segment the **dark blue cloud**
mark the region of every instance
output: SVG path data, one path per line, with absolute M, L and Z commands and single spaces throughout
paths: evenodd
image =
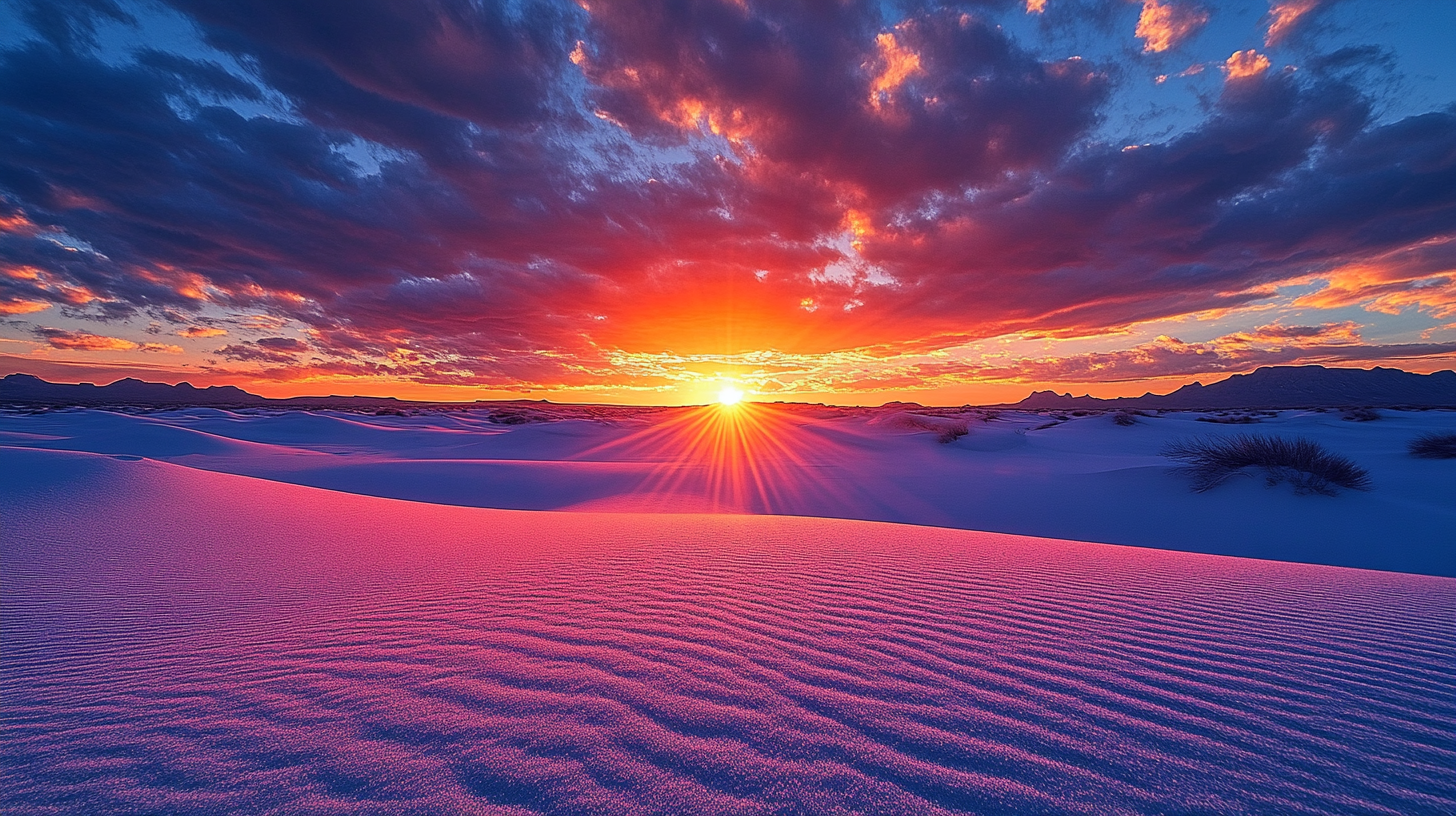
M 1036 324 L 1054 314 L 1071 327 L 1102 328 L 1255 300 L 1268 294 L 1262 287 L 1456 230 L 1456 113 L 1447 110 L 1371 128 L 1369 101 L 1347 83 L 1278 73 L 1231 83 L 1203 126 L 1164 143 L 1130 147 L 1094 146 L 1075 152 L 1051 173 L 1033 178 L 1016 176 L 972 199 L 908 221 L 866 249 L 911 286 L 901 291 L 906 311 L 925 311 L 918 298 L 929 287 L 954 293 L 940 298 L 943 309 L 968 322 L 986 319 L 991 331 Z
M 1016 46 L 987 19 L 950 9 L 921 10 L 904 19 L 885 19 L 873 4 L 843 9 L 812 3 L 769 3 L 748 14 L 730 4 L 709 1 L 683 4 L 615 3 L 592 15 L 592 47 L 584 52 L 586 72 L 601 88 L 594 96 L 601 108 L 641 137 L 682 140 L 696 136 L 698 117 L 722 133 L 751 142 L 756 155 L 785 166 L 783 172 L 815 173 L 872 200 L 912 198 L 988 180 L 1005 172 L 1052 162 L 1091 124 L 1107 90 L 1105 80 L 1092 65 L 1080 60 L 1041 61 Z

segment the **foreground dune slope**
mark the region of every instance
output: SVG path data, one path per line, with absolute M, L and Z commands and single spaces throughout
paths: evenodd
M 4 739 L 0 743 L 0 805 L 8 813 L 1085 813 L 1448 813 L 1456 809 L 1456 642 L 1456 580 L 866 522 L 784 517 L 523 512 L 431 505 L 339 493 L 122 457 L 14 448 L 0 450 L 0 571 Z

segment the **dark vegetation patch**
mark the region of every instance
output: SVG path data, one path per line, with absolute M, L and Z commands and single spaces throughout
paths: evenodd
M 1132 426 L 1137 424 L 1137 420 L 1132 413 L 1124 411 L 1119 411 L 1113 415 L 1112 421 L 1115 425 L 1126 427 Z
M 1232 415 L 1228 416 L 1198 417 L 1196 421 L 1203 422 L 1221 424 L 1257 424 L 1261 421 L 1259 417 L 1251 415 Z
M 1193 489 L 1199 492 L 1207 491 L 1249 468 L 1259 468 L 1264 472 L 1267 485 L 1272 486 L 1284 481 L 1290 481 L 1298 494 L 1316 493 L 1335 496 L 1339 487 L 1358 490 L 1370 489 L 1369 473 L 1346 457 L 1330 452 L 1310 439 L 1239 434 L 1231 437 L 1179 440 L 1166 445 L 1163 456 L 1183 464 L 1178 470 L 1191 478 Z
M 1382 415 L 1377 411 L 1371 408 L 1366 407 L 1346 409 L 1343 413 L 1342 419 L 1346 421 L 1352 421 L 1361 422 L 1372 421 L 1381 419 Z
M 1417 437 L 1409 443 L 1408 448 L 1411 455 L 1419 458 L 1440 459 L 1451 459 L 1456 458 L 1456 433 L 1450 433 L 1428 432 Z
M 1278 412 L 1272 411 L 1252 411 L 1238 412 L 1224 411 L 1212 416 L 1197 417 L 1197 421 L 1219 424 L 1256 424 L 1267 418 L 1277 418 Z

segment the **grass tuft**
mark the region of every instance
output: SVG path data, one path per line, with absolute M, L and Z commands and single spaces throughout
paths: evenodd
M 1370 489 L 1369 473 L 1346 457 L 1329 452 L 1317 443 L 1304 438 L 1286 439 L 1280 437 L 1241 434 L 1228 437 L 1178 440 L 1164 447 L 1163 455 L 1184 465 L 1178 470 L 1191 477 L 1194 491 L 1207 491 L 1249 468 L 1261 468 L 1270 487 L 1285 480 L 1291 482 L 1299 494 L 1316 493 L 1335 496 L 1339 487 L 1360 490 Z
M 1219 424 L 1257 424 L 1261 422 L 1261 418 L 1254 415 L 1240 414 L 1242 415 L 1233 415 L 1207 416 L 1197 417 L 1195 421 Z
M 950 425 L 937 432 L 937 440 L 943 444 L 948 444 L 969 434 L 969 429 L 963 424 L 957 425 Z
M 1410 442 L 1408 448 L 1411 455 L 1419 458 L 1440 459 L 1449 459 L 1456 458 L 1456 433 L 1447 433 L 1430 432 L 1421 435 Z

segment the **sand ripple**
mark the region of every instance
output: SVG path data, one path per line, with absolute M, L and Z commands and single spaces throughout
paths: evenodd
M 391 813 L 607 814 L 920 813 L 1449 813 L 1456 809 L 1456 582 L 1442 579 L 858 522 L 752 517 L 545 514 L 415 505 L 82 454 L 24 453 L 28 480 L 3 486 L 3 738 L 0 803 L 7 813 Z

